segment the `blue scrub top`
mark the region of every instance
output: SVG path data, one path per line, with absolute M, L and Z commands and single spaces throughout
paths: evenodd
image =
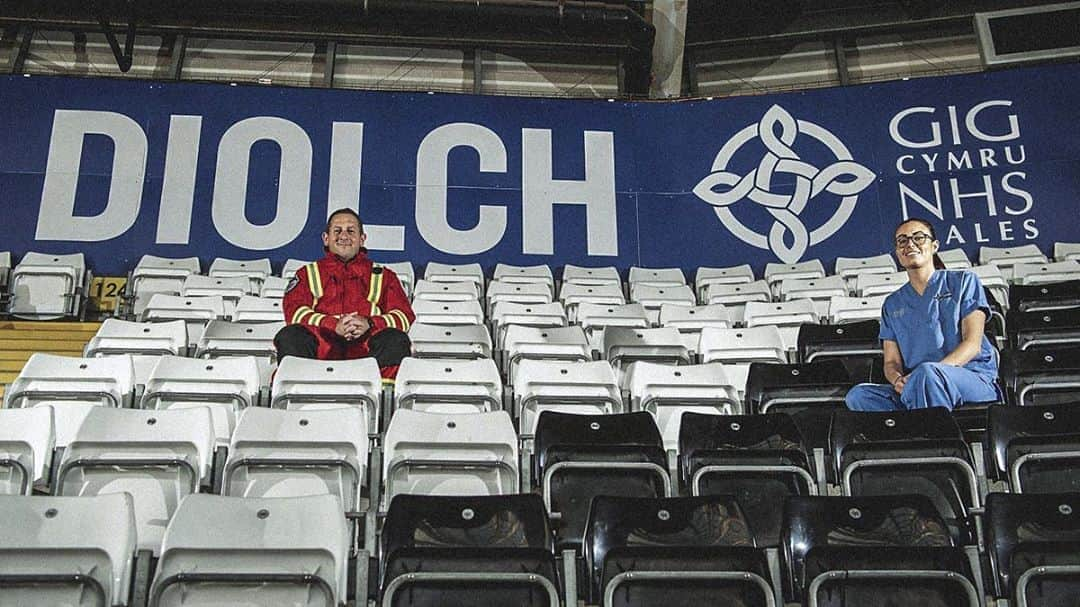
M 934 270 L 923 294 L 919 296 L 909 282 L 886 298 L 883 307 L 879 339 L 897 342 L 907 372 L 924 362 L 938 362 L 959 345 L 962 339 L 961 320 L 974 311 L 981 310 L 990 318 L 990 309 L 983 287 L 976 274 L 966 270 Z M 994 350 L 984 334 L 979 354 L 963 367 L 992 379 L 997 377 L 997 360 Z

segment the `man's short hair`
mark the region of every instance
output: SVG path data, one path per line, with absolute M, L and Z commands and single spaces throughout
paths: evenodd
M 336 210 L 328 216 L 327 223 L 323 233 L 329 233 L 331 223 L 335 216 L 342 214 L 348 214 L 355 218 L 359 225 L 360 233 L 364 233 L 364 228 L 363 223 L 357 212 L 349 208 L 341 208 Z

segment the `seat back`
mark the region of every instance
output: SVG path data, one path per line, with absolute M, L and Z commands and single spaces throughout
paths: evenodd
M 558 606 L 559 584 L 546 513 L 541 498 L 534 494 L 489 496 L 453 496 L 397 495 L 390 504 L 381 533 L 381 593 L 383 605 L 432 605 L 461 604 Z
M 551 269 L 548 265 L 520 266 L 500 263 L 494 268 L 493 279 L 506 284 L 543 284 L 547 286 L 550 293 L 553 297 L 555 291 L 553 274 Z
M 1060 282 L 1032 285 L 1015 284 L 1009 289 L 1008 309 L 1022 312 L 1080 307 L 1080 280 L 1069 280 Z
M 383 470 L 384 485 L 382 511 L 386 509 L 395 495 L 407 493 L 430 495 L 499 495 L 519 492 L 518 439 L 509 415 L 504 411 L 461 414 L 428 413 L 401 409 L 394 413 L 386 430 L 384 441 Z
M 413 294 L 414 300 L 446 301 L 450 302 L 465 301 L 479 301 L 479 294 L 477 283 L 468 280 L 454 281 L 434 281 L 426 279 L 421 279 L 415 284 Z
M 1007 481 L 1014 493 L 1056 493 L 1074 490 L 1080 478 L 1077 465 L 1080 460 L 1080 412 L 1074 403 L 1050 405 L 1036 405 L 1020 407 L 994 406 L 988 409 L 986 436 L 987 450 L 987 470 L 991 478 Z
M 180 320 L 154 323 L 127 321 L 115 318 L 107 318 L 100 327 L 95 335 L 84 348 L 84 356 L 91 357 L 116 354 L 173 355 L 182 355 L 186 353 L 188 341 L 186 323 Z
M 829 323 L 843 324 L 869 320 L 877 320 L 881 318 L 882 310 L 886 295 L 865 297 L 833 297 L 829 299 L 827 319 Z
M 986 517 L 987 543 L 997 596 L 1021 604 L 1021 599 L 1031 604 L 1065 605 L 1074 600 L 1080 590 L 1080 559 L 1074 547 L 1080 539 L 1080 496 L 1075 493 L 1059 493 L 1035 495 L 1022 495 L 1011 493 L 989 493 L 986 502 Z
M 370 433 L 378 435 L 380 427 L 380 414 L 382 394 L 382 383 L 377 361 L 371 357 L 339 361 L 324 361 L 289 356 L 280 362 L 274 376 L 271 391 L 271 407 L 295 410 L 312 410 L 345 407 L 357 407 L 363 412 Z
M 1029 311 L 1025 312 L 1010 310 L 1006 316 L 1006 324 L 1009 341 L 1012 348 L 1018 350 L 1025 350 L 1080 346 L 1080 308 Z
M 437 359 L 425 359 L 406 356 L 399 367 L 395 384 L 394 403 L 395 411 L 403 409 L 444 413 L 490 412 L 500 410 L 502 405 L 502 381 L 494 361 L 488 358 L 471 360 L 441 358 Z
M 368 439 L 367 418 L 359 408 L 346 408 L 294 411 L 253 407 L 242 413 L 232 437 L 222 483 L 222 495 L 241 497 L 287 497 L 329 494 L 337 496 L 346 512 L 359 511 L 360 492 L 367 479 Z
M 51 469 L 55 444 L 54 416 L 52 407 L 36 407 L 9 409 L 0 407 L 0 495 L 30 495 L 35 487 L 46 487 Z
M 752 362 L 749 369 L 745 393 L 748 410 L 755 413 L 766 413 L 780 410 L 795 411 L 807 407 L 844 406 L 846 392 L 855 384 L 849 371 L 842 361 L 833 358 L 809 363 L 788 363 Z
M 956 249 L 938 250 L 938 256 L 945 265 L 947 269 L 967 269 L 972 267 L 971 263 L 963 249 L 957 248 Z
M 1057 262 L 1036 264 L 1018 264 L 1013 267 L 1013 285 L 1034 285 L 1045 284 L 1076 280 L 1080 277 L 1080 264 L 1076 259 Z
M 602 349 L 605 358 L 615 367 L 621 369 L 636 361 L 648 361 L 672 364 L 689 364 L 690 356 L 677 329 L 670 327 L 648 328 L 613 327 L 606 328 L 603 336 Z
M 835 273 L 846 281 L 849 288 L 854 288 L 857 277 L 862 274 L 887 274 L 896 272 L 896 263 L 893 256 L 887 253 L 882 255 L 855 258 L 837 257 L 835 261 Z
M 751 267 L 748 263 L 739 266 L 719 268 L 711 267 L 699 267 L 695 274 L 694 284 L 699 303 L 708 303 L 710 288 L 714 285 L 747 283 L 754 282 L 755 278 Z
M 818 494 L 810 450 L 793 418 L 785 414 L 720 416 L 684 413 L 678 446 L 680 471 L 684 484 L 692 495 L 733 495 L 745 509 L 758 545 L 765 547 L 778 547 L 784 500 L 789 496 Z
M 254 296 L 246 295 L 239 300 L 233 314 L 233 321 L 239 323 L 259 323 L 282 322 L 284 318 L 281 297 L 273 298 L 265 296 Z M 268 285 L 264 282 L 263 289 Z M 268 281 L 274 277 L 268 277 Z
M 212 414 L 214 431 L 220 444 L 227 444 L 236 423 L 236 417 L 244 408 L 257 405 L 262 381 L 258 364 L 254 357 L 233 357 L 209 360 L 167 356 L 162 356 L 152 370 L 139 405 L 144 409 L 158 410 L 208 407 Z
M 55 481 L 57 495 L 79 496 L 126 492 L 133 495 L 139 549 L 158 552 L 165 526 L 183 497 L 196 492 L 209 479 L 212 463 L 214 436 L 210 412 L 206 407 L 173 411 L 153 411 L 97 407 L 90 411 L 62 456 Z
M 648 268 L 636 266 L 632 266 L 629 270 L 628 275 L 628 282 L 632 288 L 635 285 L 650 285 L 659 287 L 666 286 L 677 286 L 686 285 L 686 279 L 681 269 L 673 267 L 669 268 Z
M 446 264 L 435 262 L 429 262 L 425 268 L 424 279 L 435 282 L 464 282 L 471 283 L 474 287 L 478 298 L 483 297 L 486 280 L 482 268 L 479 263 L 465 264 Z
M 418 323 L 441 325 L 470 325 L 483 324 L 485 319 L 483 309 L 479 301 L 475 300 L 447 302 L 418 299 L 411 305 L 416 318 L 413 324 Z
M 348 537 L 347 525 L 338 499 L 330 495 L 281 498 L 241 498 L 196 494 L 184 499 L 168 526 L 161 549 L 161 556 L 150 590 L 151 604 L 166 606 L 201 604 L 206 605 L 255 604 L 318 607 L 343 604 L 347 595 Z
M 536 427 L 533 479 L 539 488 L 555 526 L 557 544 L 566 547 L 576 547 L 580 544 L 586 521 L 590 499 L 598 495 L 614 495 L 648 497 L 670 496 L 672 492 L 661 436 L 651 415 L 644 412 L 601 415 L 583 415 L 545 411 L 540 414 Z
M 882 349 L 878 335 L 880 331 L 880 320 L 872 319 L 858 322 L 822 325 L 814 323 L 806 323 L 801 326 L 798 334 L 797 345 L 798 361 L 811 362 L 818 359 L 837 357 L 843 358 L 881 356 Z
M 908 277 L 906 272 L 896 272 L 898 273 L 880 274 L 861 274 L 857 276 L 854 295 L 860 297 L 867 297 L 883 295 L 888 295 L 901 287 L 908 282 Z
M 841 410 L 834 412 L 830 428 L 830 444 L 836 473 L 845 495 L 886 495 L 917 493 L 928 496 L 948 523 L 954 535 L 964 542 L 975 536 L 972 512 L 980 507 L 980 493 L 970 453 L 959 427 L 946 408 L 935 408 L 890 412 L 860 412 Z
M 1009 348 L 1001 355 L 1000 372 L 1010 403 L 1022 406 L 1060 403 L 1076 401 L 1075 390 L 1080 387 L 1080 345 L 1068 345 L 1063 347 L 1017 351 Z
M 408 334 L 413 347 L 413 356 L 420 358 L 463 358 L 467 359 L 490 358 L 492 354 L 491 338 L 487 327 L 480 325 L 430 325 L 422 323 L 417 323 L 410 326 Z
M 90 409 L 101 406 L 118 408 L 131 405 L 134 388 L 134 366 L 130 356 L 122 355 L 98 358 L 79 358 L 36 353 L 30 357 L 20 373 L 4 392 L 5 406 L 9 408 L 49 407 L 53 409 L 56 434 L 56 446 L 67 446 Z
M 513 378 L 515 409 L 520 434 L 524 438 L 533 437 L 538 417 L 543 411 L 556 411 L 603 414 L 623 412 L 624 408 L 620 389 L 612 367 L 605 361 L 573 362 L 525 359 L 520 362 Z
M 785 567 L 796 600 L 810 601 L 812 595 L 818 605 L 840 605 L 845 600 L 858 600 L 860 604 L 873 604 L 864 601 L 904 600 L 904 604 L 935 605 L 980 605 L 977 594 L 970 580 L 963 553 L 957 549 L 945 523 L 928 498 L 920 494 L 870 497 L 791 497 L 786 501 L 782 537 Z M 923 573 L 905 573 L 912 570 Z
M 563 269 L 562 278 L 563 285 L 571 284 L 584 285 L 621 285 L 621 279 L 615 266 L 588 267 L 566 264 Z
M 0 518 L 5 522 L 0 527 L 0 584 L 4 585 L 3 602 L 10 605 L 128 605 L 133 570 L 133 559 L 136 547 L 136 529 L 132 496 L 124 492 L 104 495 L 72 497 L 35 496 L 0 496 Z M 36 579 L 34 583 L 17 583 L 19 577 Z
M 86 269 L 83 253 L 61 255 L 33 252 L 27 252 L 13 270 L 8 285 L 8 291 L 10 296 L 8 312 L 16 317 L 41 320 L 49 320 L 77 315 L 85 295 Z
M 631 363 L 625 375 L 631 398 L 631 410 L 644 411 L 653 415 L 663 437 L 665 449 L 672 450 L 677 447 L 680 421 L 683 415 L 690 411 L 728 415 L 742 412 L 742 403 L 735 388 L 727 377 L 724 366 L 720 363 L 675 366 L 644 361 Z
M 223 258 L 215 258 L 208 271 L 208 276 L 216 278 L 245 278 L 250 282 L 246 291 L 250 294 L 258 294 L 264 281 L 270 276 L 272 271 L 270 260 L 265 258 L 250 260 L 238 260 Z
M 720 604 L 767 605 L 772 594 L 767 566 L 762 554 L 755 550 L 754 538 L 740 504 L 731 496 L 712 496 L 661 498 L 598 496 L 592 500 L 583 542 L 586 564 L 591 580 L 591 602 L 604 605 L 649 604 L 680 605 Z

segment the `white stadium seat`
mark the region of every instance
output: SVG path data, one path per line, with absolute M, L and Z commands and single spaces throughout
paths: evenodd
M 247 278 L 241 277 L 229 277 L 221 278 L 198 275 L 190 275 L 185 279 L 181 289 L 181 295 L 185 297 L 197 297 L 220 296 L 225 304 L 225 315 L 231 318 L 234 309 L 240 298 L 249 293 L 249 282 Z
M 724 365 L 716 362 L 696 365 L 673 366 L 647 362 L 634 362 L 627 370 L 625 383 L 629 388 L 632 410 L 650 412 L 656 419 L 664 440 L 665 450 L 677 449 L 681 414 L 687 411 L 712 414 L 741 414 L 742 407 L 737 388 L 727 378 Z
M 467 281 L 443 282 L 438 282 L 425 279 L 421 279 L 416 284 L 413 291 L 413 300 L 446 301 L 452 302 L 463 301 L 478 301 L 479 297 L 476 283 Z
M 52 606 L 129 605 L 136 548 L 136 527 L 132 495 L 125 493 L 109 493 L 104 495 L 75 497 L 35 496 L 0 496 L 0 556 L 0 577 L 28 576 L 37 579 L 36 583 L 23 585 L 4 583 L 2 601 L 3 605 Z
M 237 323 L 259 323 L 284 321 L 284 316 L 281 299 L 253 296 L 243 296 L 238 302 L 231 319 Z
M 504 337 L 509 327 L 515 325 L 534 327 L 559 327 L 568 325 L 567 316 L 563 305 L 557 301 L 546 304 L 521 304 L 509 302 L 498 302 L 492 308 L 491 320 L 497 349 L 504 349 Z
M 413 287 L 416 281 L 416 275 L 412 263 L 407 261 L 390 263 L 379 264 L 384 267 L 393 271 L 396 275 L 406 295 L 411 297 L 413 292 Z
M 153 294 L 139 319 L 150 322 L 159 322 L 177 320 L 183 320 L 187 324 L 188 346 L 193 347 L 206 324 L 212 320 L 219 319 L 226 319 L 225 303 L 221 296 L 198 297 L 189 297 L 160 294 Z
M 462 414 L 421 412 L 403 409 L 397 411 L 389 422 L 384 441 L 383 473 L 384 485 L 380 511 L 385 512 L 394 496 L 405 493 L 428 495 L 497 495 L 519 493 L 518 438 L 508 414 L 504 411 Z
M 1073 260 L 1080 261 L 1080 243 L 1076 242 L 1055 242 L 1053 246 L 1053 255 L 1055 261 L 1062 261 Z
M 265 279 L 272 274 L 270 260 L 266 258 L 251 260 L 238 260 L 222 258 L 215 258 L 211 264 L 207 275 L 216 278 L 231 278 L 238 277 L 247 279 L 249 283 L 247 294 L 258 294 Z
M 485 412 L 502 409 L 503 384 L 496 365 L 492 359 L 463 360 L 451 359 L 422 359 L 407 356 L 399 365 L 394 392 L 394 412 L 404 409 L 419 411 L 444 413 Z
M 253 407 L 242 412 L 231 441 L 222 481 L 222 495 L 263 498 L 331 494 L 339 498 L 345 512 L 359 512 L 361 491 L 367 482 L 368 438 L 367 416 L 358 408 L 347 408 L 294 411 Z
M 465 359 L 492 358 L 492 341 L 487 327 L 483 325 L 430 325 L 422 323 L 414 323 L 408 332 L 413 348 L 413 356 L 420 358 L 461 358 Z
M 854 295 L 858 297 L 869 297 L 890 294 L 897 289 L 908 283 L 908 277 L 905 271 L 891 274 L 863 274 L 858 276 L 856 280 L 856 287 Z
M 1080 263 L 1076 260 L 1067 260 L 1058 262 L 1041 264 L 1017 264 L 1013 266 L 1013 283 L 1021 285 L 1033 285 L 1067 281 L 1080 279 Z
M 662 287 L 687 285 L 685 276 L 680 268 L 648 268 L 633 266 L 629 269 L 628 276 L 628 282 L 631 288 L 635 285 L 648 285 Z
M 947 269 L 965 269 L 970 268 L 972 264 L 967 255 L 962 249 L 956 249 L 938 250 L 938 258 L 944 263 Z
M 548 265 L 520 266 L 498 263 L 494 269 L 493 280 L 509 284 L 543 284 L 547 286 L 552 298 L 555 293 L 555 286 L 553 274 L 551 269 Z
M 774 296 L 779 294 L 778 287 L 781 280 L 791 278 L 806 279 L 823 278 L 827 275 L 820 260 L 813 259 L 792 264 L 774 263 L 767 263 L 764 272 L 764 278 L 769 285 Z
M 523 438 L 531 438 L 535 431 L 536 422 L 540 413 L 547 410 L 585 414 L 622 413 L 624 409 L 621 392 L 612 367 L 605 361 L 573 362 L 525 359 L 520 362 L 513 381 L 515 414 L 518 420 L 519 432 Z
M 29 359 L 18 376 L 7 388 L 4 395 L 6 407 L 48 407 L 52 409 L 56 432 L 56 447 L 66 447 L 91 410 L 100 407 L 120 408 L 130 406 L 134 392 L 134 367 L 130 356 L 122 355 L 97 358 L 81 358 L 35 353 Z
M 155 411 L 98 407 L 89 412 L 57 464 L 55 485 L 60 496 L 90 496 L 122 492 L 130 493 L 133 498 L 139 549 L 159 552 L 165 527 L 183 497 L 197 492 L 209 481 L 212 465 L 214 439 L 210 411 L 205 407 L 183 410 Z
M 771 290 L 765 280 L 760 280 L 748 283 L 722 283 L 711 285 L 707 291 L 707 298 L 704 303 L 708 305 L 720 304 L 725 306 L 733 323 L 740 324 L 744 323 L 745 306 L 748 302 L 755 301 L 767 302 L 772 300 Z
M 271 407 L 293 410 L 312 410 L 351 407 L 356 407 L 364 413 L 370 433 L 377 435 L 380 427 L 382 388 L 382 380 L 378 365 L 374 358 L 368 357 L 353 360 L 325 361 L 288 356 L 281 360 L 273 377 Z
M 533 327 L 518 325 L 510 325 L 507 330 L 504 345 L 503 367 L 508 383 L 513 385 L 518 363 L 525 359 L 537 360 L 592 361 L 590 346 L 584 332 L 580 326 L 557 327 Z
M 33 488 L 47 488 L 55 444 L 55 431 L 52 408 L 48 407 L 0 409 L 0 495 L 30 495 Z
M 467 325 L 484 324 L 484 312 L 480 302 L 474 299 L 466 301 L 435 301 L 418 299 L 413 302 L 412 307 L 415 317 L 414 323 L 441 325 L 456 325 L 463 324 Z
M 433 282 L 467 282 L 473 284 L 476 290 L 477 299 L 484 296 L 485 277 L 482 268 L 479 263 L 465 264 L 446 264 L 434 262 L 429 262 L 425 268 L 424 279 Z
M 720 304 L 689 306 L 674 304 L 664 304 L 660 309 L 659 321 L 661 326 L 675 328 L 680 332 L 684 344 L 692 355 L 696 353 L 701 330 L 707 326 L 727 328 L 731 326 L 732 322 L 727 309 L 724 305 Z
M 347 592 L 349 536 L 339 500 L 331 495 L 279 498 L 240 498 L 195 494 L 184 498 L 166 531 L 156 572 L 150 591 L 151 604 L 167 607 L 198 605 L 284 605 L 310 607 L 345 604 Z
M 77 316 L 86 295 L 86 288 L 89 282 L 89 276 L 82 253 L 56 255 L 28 251 L 12 271 L 8 287 L 10 295 L 8 312 L 13 316 L 34 320 L 49 320 Z
M 1001 268 L 1004 278 L 1011 283 L 1012 277 L 1012 267 L 1018 264 L 1044 264 L 1048 262 L 1046 255 L 1034 244 L 1011 247 L 990 247 L 984 246 L 979 248 L 979 265 L 993 264 Z
M 236 423 L 236 418 L 243 409 L 258 404 L 261 380 L 258 364 L 253 356 L 211 360 L 164 356 L 157 362 L 146 385 L 140 404 L 140 408 L 157 410 L 207 407 L 211 412 L 214 431 L 218 444 L 227 445 Z
M 154 323 L 127 321 L 115 318 L 107 318 L 84 348 L 84 355 L 88 357 L 121 354 L 144 355 L 185 355 L 188 345 L 187 327 L 185 322 L 180 320 Z
M 275 322 L 243 323 L 220 320 L 214 320 L 207 324 L 198 340 L 195 354 L 197 358 L 213 359 L 231 356 L 252 356 L 269 361 L 276 360 L 276 351 L 274 345 L 274 336 L 285 326 L 284 319 Z
M 708 299 L 708 292 L 711 286 L 716 285 L 747 283 L 756 281 L 750 264 L 744 264 L 739 266 L 727 267 L 699 267 L 696 272 L 694 284 L 699 303 L 706 303 Z
M 143 255 L 130 274 L 129 281 L 126 289 L 128 294 L 133 300 L 132 314 L 140 316 L 153 295 L 159 293 L 176 296 L 180 294 L 184 280 L 187 276 L 200 273 L 200 263 L 198 257 L 178 258 L 168 258 L 149 255 Z
M 592 267 L 587 267 L 570 264 L 566 264 L 563 269 L 562 278 L 563 285 L 570 284 L 597 286 L 595 285 L 612 285 L 621 286 L 621 279 L 617 270 L 614 266 Z

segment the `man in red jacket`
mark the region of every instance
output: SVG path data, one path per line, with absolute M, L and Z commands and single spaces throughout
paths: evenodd
M 372 262 L 363 247 L 366 239 L 359 216 L 351 209 L 340 209 L 331 214 L 322 238 L 326 256 L 299 269 L 287 288 L 283 301 L 286 325 L 274 338 L 279 360 L 291 356 L 329 360 L 353 359 L 369 356 L 375 357 L 384 379 L 394 379 L 401 360 L 410 354 L 411 344 L 405 333 L 416 317 L 395 273 Z

